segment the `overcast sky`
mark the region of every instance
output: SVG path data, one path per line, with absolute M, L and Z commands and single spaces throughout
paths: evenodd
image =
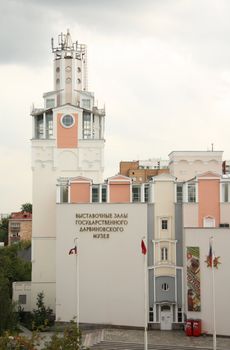
M 1 95 L 0 112 L 1 121 L 0 136 L 0 214 L 19 210 L 22 203 L 31 201 L 31 184 L 30 151 L 31 126 L 30 107 L 33 102 L 37 108 L 42 106 L 42 94 L 53 89 L 52 82 L 52 57 L 50 39 L 69 28 L 73 39 L 88 45 L 89 89 L 95 92 L 96 98 L 101 106 L 105 103 L 107 112 L 105 158 L 105 178 L 118 172 L 120 160 L 146 159 L 156 157 L 167 159 L 167 155 L 173 150 L 208 150 L 213 142 L 215 150 L 224 150 L 224 159 L 230 159 L 230 19 L 230 0 L 64 0 L 8 0 L 1 1 L 0 10 L 1 21 L 0 40 L 1 49 L 0 60 Z

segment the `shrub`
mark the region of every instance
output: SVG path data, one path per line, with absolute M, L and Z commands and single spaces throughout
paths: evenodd
M 34 309 L 32 313 L 32 329 L 44 330 L 48 327 L 53 325 L 55 320 L 55 318 L 53 312 L 51 308 L 45 306 L 44 301 L 44 293 L 42 292 L 40 293 L 39 293 L 37 297 L 37 301 L 36 306 L 37 304 L 37 309 Z

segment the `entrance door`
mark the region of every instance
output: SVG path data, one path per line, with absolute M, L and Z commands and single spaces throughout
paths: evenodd
M 172 312 L 170 306 L 162 306 L 161 309 L 161 330 L 171 330 L 172 328 Z

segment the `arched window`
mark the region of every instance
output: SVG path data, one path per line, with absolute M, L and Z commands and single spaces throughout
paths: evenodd
M 203 227 L 207 227 L 212 228 L 210 227 L 215 227 L 215 218 L 210 216 L 207 216 L 203 218 Z

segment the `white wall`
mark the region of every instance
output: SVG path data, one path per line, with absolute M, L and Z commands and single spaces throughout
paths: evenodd
M 56 279 L 56 319 L 63 321 L 69 321 L 77 314 L 76 297 L 76 255 L 68 255 L 68 250 L 74 246 L 74 237 L 79 236 L 78 248 L 79 252 L 80 286 L 80 322 L 90 323 L 135 326 L 144 326 L 144 257 L 141 252 L 141 239 L 147 232 L 147 204 L 141 204 L 72 204 L 58 204 L 57 210 Z M 122 225 L 124 232 L 110 232 L 108 239 L 98 238 L 93 238 L 93 232 L 79 232 L 79 227 L 75 223 L 75 213 L 128 213 L 128 225 Z
M 212 288 L 212 273 L 210 268 L 207 268 L 205 261 L 209 251 L 209 239 L 212 235 L 214 238 L 214 251 L 216 256 L 220 256 L 220 261 L 221 263 L 215 271 L 216 306 L 216 324 L 217 334 L 222 335 L 230 335 L 230 322 L 229 324 L 230 306 L 229 300 L 230 292 L 230 280 L 229 276 L 230 258 L 229 250 L 230 244 L 230 229 L 209 229 L 202 228 L 204 229 L 185 229 L 185 247 L 190 246 L 196 246 L 200 247 L 200 261 L 201 295 L 201 312 L 187 312 L 188 318 L 198 318 L 202 320 L 202 330 L 212 334 L 213 317 Z M 185 301 L 187 301 L 186 289 L 185 287 Z M 185 279 L 186 277 L 186 269 L 185 271 Z M 185 257 L 185 263 L 186 261 L 186 255 Z
M 27 281 L 23 282 L 13 282 L 12 286 L 13 290 L 13 296 L 12 298 L 14 302 L 15 302 L 22 307 L 25 312 L 30 311 L 31 311 L 31 283 L 30 281 Z M 19 304 L 19 295 L 26 295 L 26 304 Z

